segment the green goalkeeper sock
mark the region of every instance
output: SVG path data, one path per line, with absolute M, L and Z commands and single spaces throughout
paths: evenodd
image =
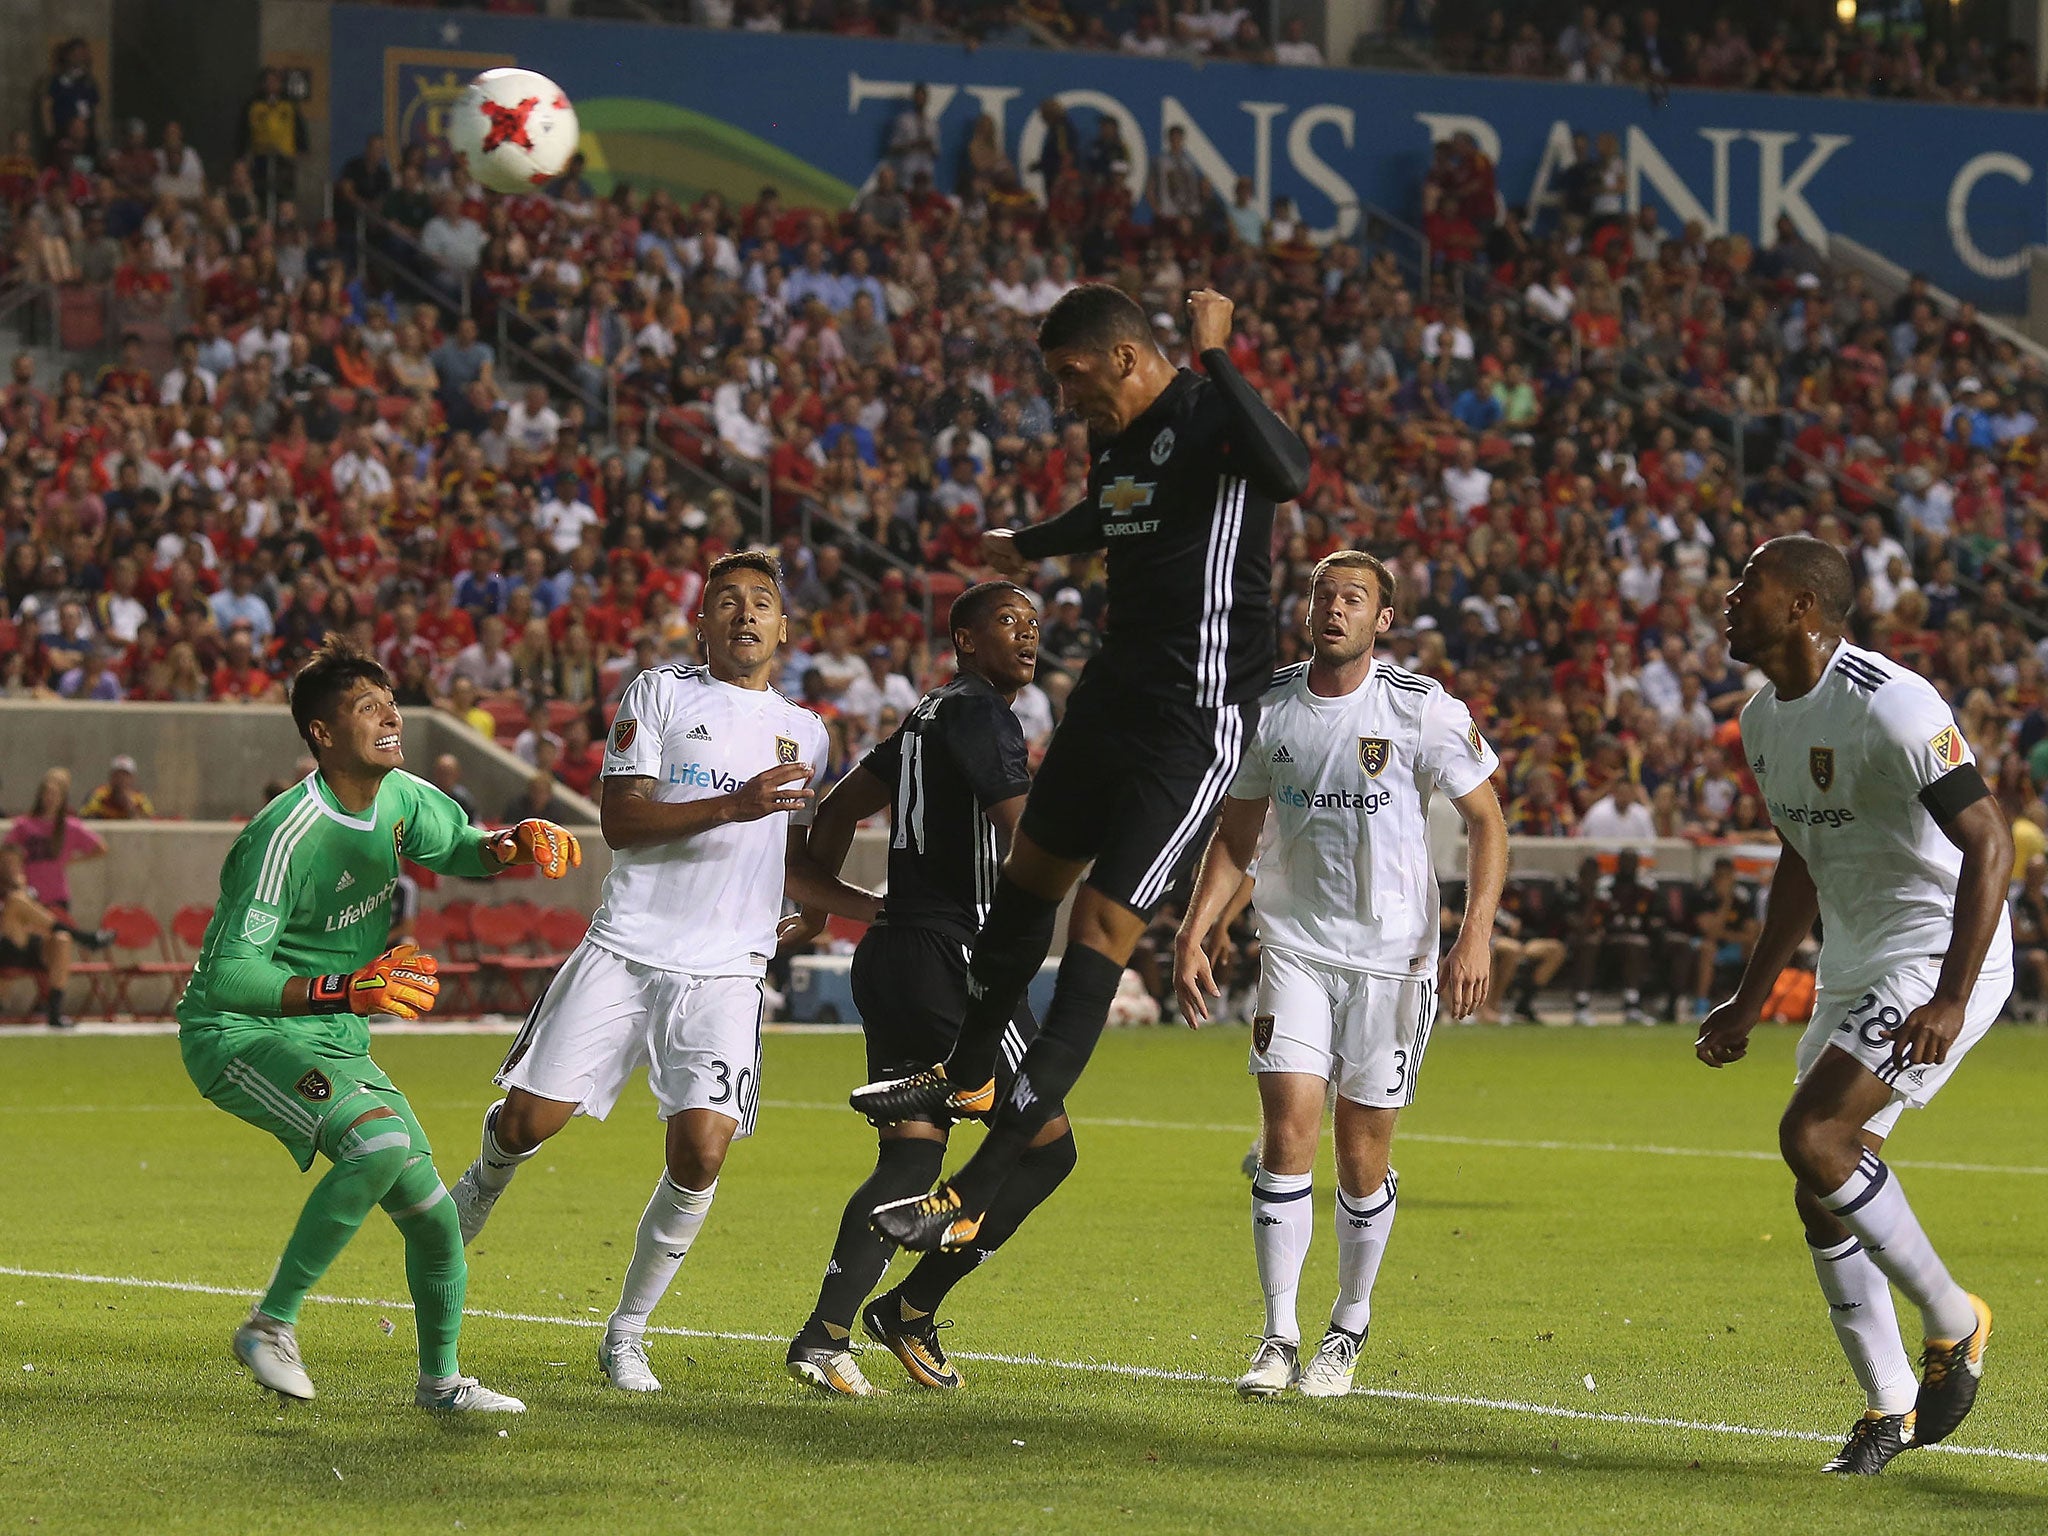
M 457 1348 L 468 1276 L 456 1210 L 430 1159 L 423 1156 L 407 1168 L 383 1201 L 404 1241 L 408 1287 L 413 1300 L 421 1377 L 440 1383 L 458 1377 Z
M 411 1154 L 411 1135 L 401 1120 L 380 1115 L 350 1128 L 341 1137 L 332 1169 L 314 1187 L 259 1306 L 264 1315 L 294 1325 L 305 1297 L 359 1229 L 365 1218 L 401 1177 Z

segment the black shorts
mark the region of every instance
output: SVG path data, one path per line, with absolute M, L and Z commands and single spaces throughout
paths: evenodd
M 40 935 L 31 935 L 25 944 L 19 944 L 0 936 L 0 970 L 22 970 L 39 971 L 44 969 L 42 950 L 43 940 Z
M 960 941 L 930 929 L 871 925 L 856 949 L 851 968 L 852 994 L 863 1021 L 869 1082 L 903 1076 L 940 1062 L 952 1051 L 967 1005 L 968 950 Z M 1013 1018 L 1005 1028 L 996 1066 L 997 1099 L 1000 1103 L 1038 1026 L 1027 1001 L 1020 998 Z
M 1057 858 L 1094 861 L 1086 883 L 1127 908 L 1148 916 L 1164 898 L 1183 863 L 1195 855 L 1258 723 L 1258 700 L 1211 709 L 1164 700 L 1083 675 L 1049 744 L 1022 813 L 1021 832 Z

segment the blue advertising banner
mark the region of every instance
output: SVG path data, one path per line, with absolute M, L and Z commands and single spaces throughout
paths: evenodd
M 442 111 L 476 69 L 515 63 L 549 73 L 577 102 L 593 184 L 664 185 L 691 199 L 712 187 L 743 203 L 772 181 L 792 203 L 843 207 L 877 167 L 890 123 L 917 82 L 926 83 L 942 140 L 940 184 L 948 190 L 974 118 L 988 114 L 1020 169 L 1036 161 L 1042 136 L 1037 103 L 1059 96 L 1086 140 L 1099 113 L 1117 116 L 1133 155 L 1134 191 L 1171 126 L 1185 126 L 1190 150 L 1226 194 L 1238 175 L 1250 176 L 1262 205 L 1287 195 L 1323 237 L 1348 235 L 1363 203 L 1413 220 L 1432 141 L 1464 129 L 1495 159 L 1505 199 L 1537 207 L 1553 200 L 1574 133 L 1614 132 L 1627 158 L 1629 203 L 1767 241 L 1781 215 L 1818 244 L 1838 230 L 1995 312 L 2023 309 L 2028 246 L 2048 243 L 2048 112 L 1675 90 L 1661 105 L 1637 90 L 1551 82 L 1151 60 L 1108 54 L 905 44 L 814 35 L 769 36 L 645 25 L 335 5 L 332 12 L 333 143 L 337 166 L 375 130 L 401 141 L 436 136 Z

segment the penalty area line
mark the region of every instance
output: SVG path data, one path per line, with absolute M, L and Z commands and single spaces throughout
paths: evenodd
M 1750 1438 L 1834 1445 L 1841 1436 L 1817 1432 L 1650 1415 L 1600 1411 L 1465 1394 L 1436 1394 L 1385 1388 L 1359 1388 L 1354 1396 L 1440 1407 L 1472 1408 L 1491 1412 L 1594 1424 L 1686 1431 Z M 1123 1363 L 986 1352 L 951 1351 L 956 1358 L 968 1361 L 1106 1375 L 1130 1379 L 1231 1386 L 1232 1378 Z M 247 1299 L 259 1296 L 261 1291 L 205 1283 L 46 1270 L 0 1264 L 0 1275 L 51 1282 L 121 1287 Z M 605 1327 L 605 1318 L 538 1314 L 465 1307 L 464 1317 L 524 1324 L 592 1329 Z M 737 1331 L 703 1330 L 653 1325 L 646 1331 L 661 1336 L 729 1342 L 785 1344 L 787 1335 Z M 1933 1452 L 2048 1465 L 2048 1453 L 1945 1443 L 1925 1449 Z M 397 1311 L 413 1311 L 410 1301 L 313 1294 L 306 1299 L 316 1303 Z

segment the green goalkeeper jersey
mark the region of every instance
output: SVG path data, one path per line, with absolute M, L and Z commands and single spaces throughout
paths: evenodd
M 483 837 L 447 795 L 408 772 L 387 773 L 370 810 L 360 817 L 345 812 L 317 771 L 273 800 L 238 836 L 221 871 L 221 893 L 187 989 L 177 1008 L 182 1036 L 255 1027 L 301 1033 L 361 1054 L 369 1049 L 367 1025 L 351 1013 L 281 1017 L 281 994 L 288 979 L 355 971 L 388 947 L 390 911 L 402 857 L 435 871 L 473 878 L 495 873 L 498 865 L 482 850 Z

